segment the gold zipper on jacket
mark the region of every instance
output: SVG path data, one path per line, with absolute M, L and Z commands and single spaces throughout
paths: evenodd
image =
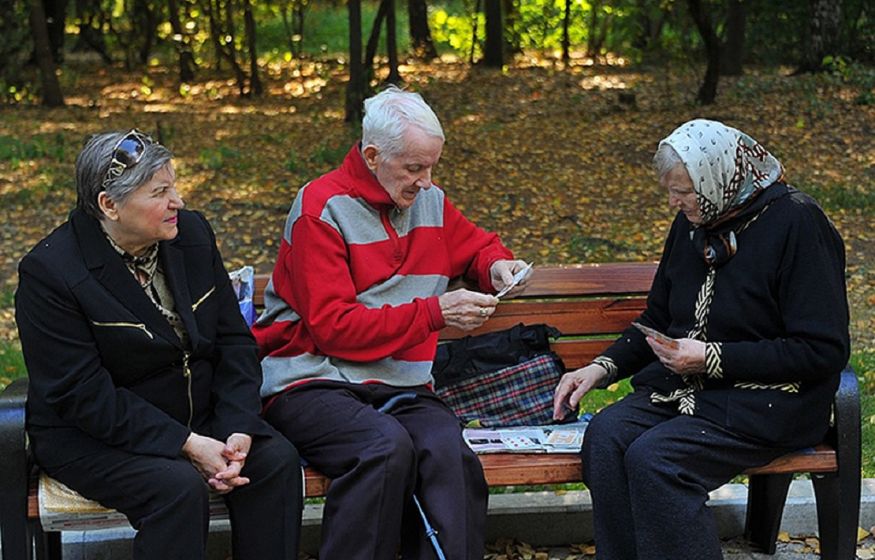
M 143 331 L 150 339 L 154 339 L 153 334 L 146 328 L 145 324 L 141 323 L 119 322 L 101 322 L 92 320 L 91 323 L 96 326 L 107 327 L 126 327 L 135 328 Z
M 193 416 L 192 382 L 192 374 L 189 363 L 190 356 L 190 352 L 184 352 L 183 357 L 183 374 L 187 381 L 187 393 L 189 409 L 189 415 L 187 423 L 187 427 L 191 428 L 191 423 Z

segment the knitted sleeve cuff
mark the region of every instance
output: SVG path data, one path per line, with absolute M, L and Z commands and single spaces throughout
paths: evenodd
M 707 342 L 705 345 L 705 358 L 706 374 L 708 378 L 715 379 L 723 379 L 722 354 L 722 343 L 716 342 Z
M 607 375 L 596 388 L 603 389 L 615 382 L 618 377 L 618 368 L 614 361 L 609 356 L 599 355 L 590 363 L 599 365 L 603 367 L 607 370 Z

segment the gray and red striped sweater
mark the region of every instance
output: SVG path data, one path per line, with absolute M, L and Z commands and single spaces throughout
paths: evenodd
M 400 211 L 367 167 L 356 144 L 339 168 L 305 185 L 296 196 L 285 225 L 275 268 L 265 294 L 265 310 L 252 329 L 259 346 L 263 372 L 262 397 L 270 397 L 309 381 L 326 380 L 359 383 L 379 382 L 401 387 L 428 384 L 439 331 L 445 324 L 438 301 L 452 278 L 463 275 L 492 293 L 489 269 L 496 260 L 514 258 L 495 234 L 488 233 L 467 220 L 436 186 L 420 191 L 410 209 Z

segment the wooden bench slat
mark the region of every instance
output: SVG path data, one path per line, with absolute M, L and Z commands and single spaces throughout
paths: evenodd
M 645 298 L 611 299 L 554 301 L 511 301 L 499 304 L 496 311 L 487 323 L 480 328 L 467 332 L 452 328 L 444 328 L 440 334 L 440 339 L 455 339 L 510 328 L 520 323 L 531 324 L 544 323 L 559 329 L 563 336 L 581 336 L 620 332 L 629 326 L 630 322 L 637 318 L 646 307 Z
M 640 294 L 645 295 L 649 292 L 658 263 L 609 263 L 599 264 L 553 265 L 543 268 L 535 267 L 535 271 L 522 298 L 526 299 L 542 297 L 587 296 L 597 296 L 615 294 Z M 255 279 L 255 292 L 253 301 L 257 308 L 263 307 L 263 294 L 270 278 L 270 274 L 256 274 Z M 586 281 L 581 281 L 581 274 L 585 275 Z
M 479 456 L 487 482 L 491 486 L 557 484 L 575 482 L 580 482 L 581 470 L 581 460 L 578 454 L 488 454 Z M 835 472 L 837 468 L 836 453 L 831 447 L 819 445 L 812 449 L 801 451 L 780 457 L 765 466 L 746 470 L 745 474 L 772 474 L 806 472 L 813 473 Z M 330 480 L 312 468 L 305 468 L 306 492 L 308 497 L 318 497 L 326 494 Z M 39 507 L 35 484 L 32 483 L 28 498 L 28 518 L 35 519 L 39 518 Z
M 563 483 L 580 482 L 581 472 L 581 460 L 578 454 L 487 454 L 479 456 L 487 482 L 490 486 L 559 484 Z M 767 465 L 746 470 L 744 474 L 818 473 L 836 472 L 837 468 L 836 451 L 825 445 L 819 445 L 814 448 L 800 451 L 777 458 Z M 330 481 L 312 469 L 306 469 L 308 496 L 324 495 Z M 316 493 L 311 494 L 311 487 Z

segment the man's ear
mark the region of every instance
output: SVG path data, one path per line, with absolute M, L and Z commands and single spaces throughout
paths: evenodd
M 368 145 L 363 148 L 362 153 L 366 164 L 371 171 L 375 170 L 377 166 L 377 160 L 379 156 L 379 151 L 376 146 L 372 145 Z
M 106 218 L 112 221 L 118 221 L 118 205 L 114 200 L 110 199 L 105 191 L 103 191 L 98 194 L 97 202 L 100 209 Z

